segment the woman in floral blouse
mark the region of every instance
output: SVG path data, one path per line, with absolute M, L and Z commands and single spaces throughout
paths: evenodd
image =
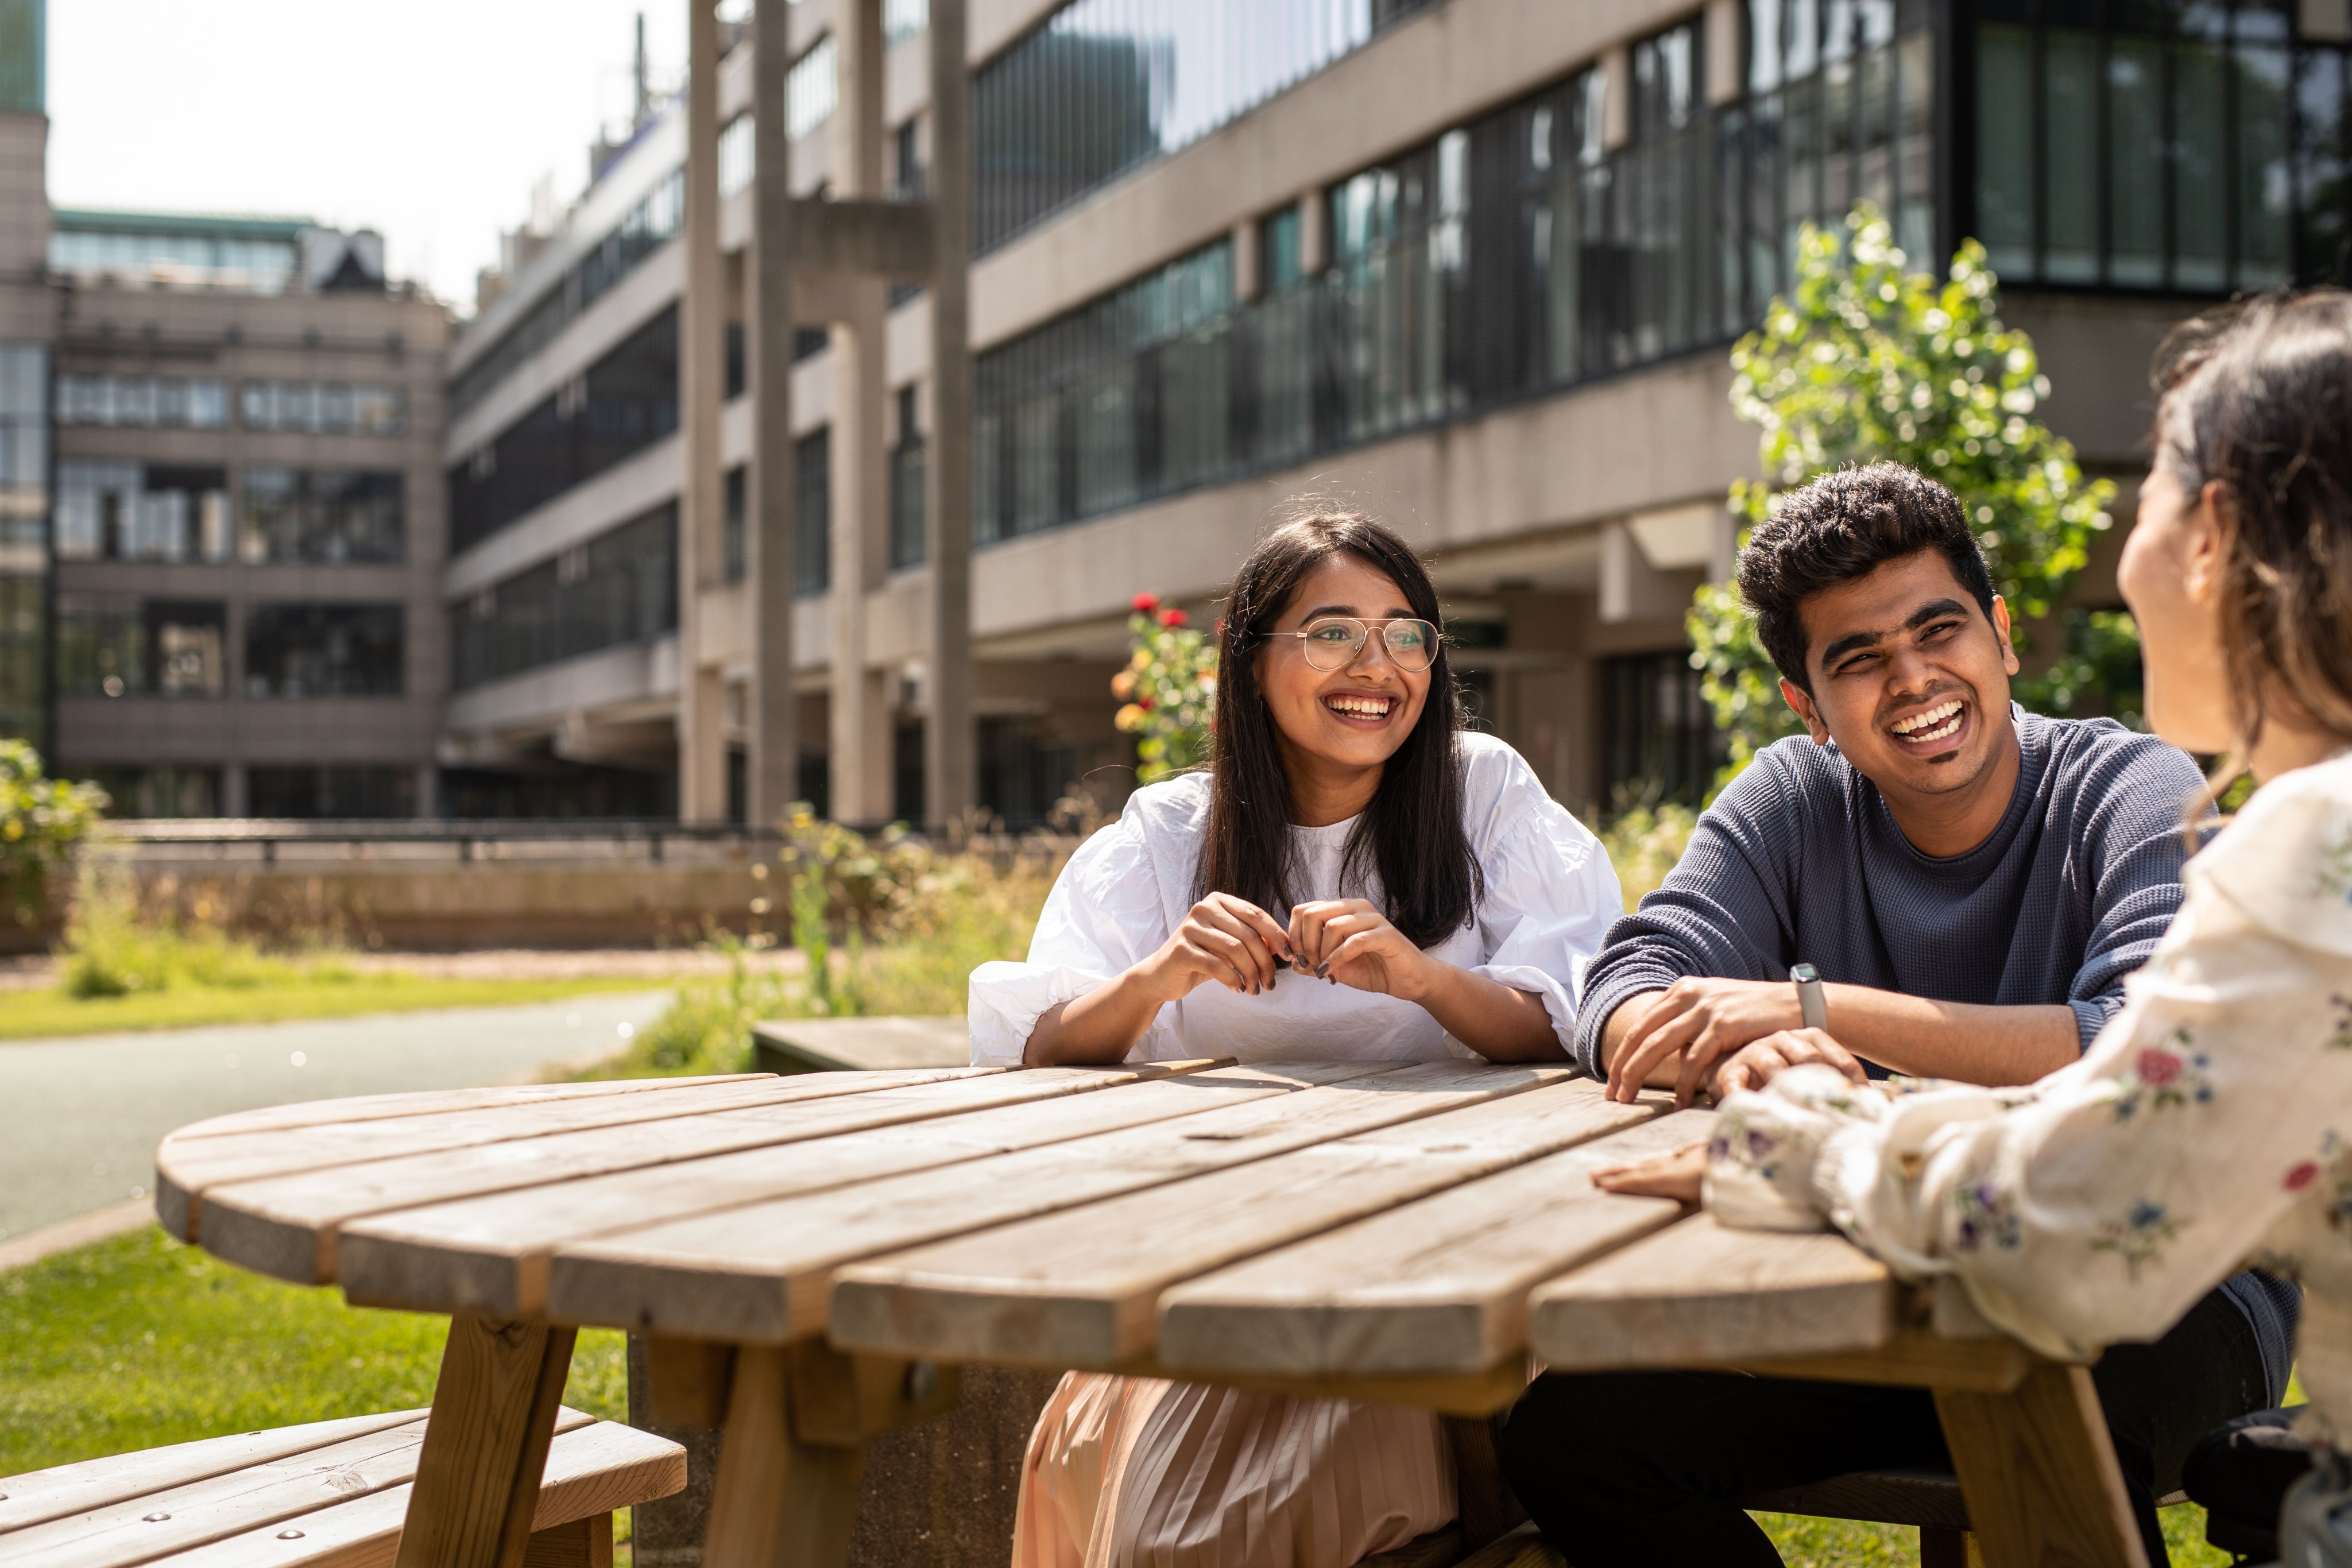
M 1811 1030 L 1761 1040 L 1721 1069 L 1722 1111 L 1704 1166 L 1704 1202 L 1725 1224 L 1803 1230 L 1835 1225 L 1912 1280 L 1955 1276 L 1987 1319 L 2048 1356 L 2082 1363 L 2110 1344 L 2157 1339 L 2225 1277 L 2252 1260 L 2302 1281 L 2305 1291 L 2298 1362 L 2310 1405 L 2301 1429 L 2319 1444 L 2352 1452 L 2352 294 L 2331 289 L 2262 300 L 2179 330 L 2158 357 L 2155 456 L 2118 576 L 2144 635 L 2148 719 L 2167 739 L 2251 772 L 2259 790 L 2185 869 L 2185 903 L 2155 956 L 2129 982 L 2127 1004 L 2081 1061 L 2023 1090 L 1996 1091 L 1941 1082 L 1874 1087 L 1828 1033 Z M 1685 1191 L 1696 1163 L 1614 1173 L 1620 1190 Z M 1559 1543 L 1582 1568 L 1614 1559 L 1579 1550 L 1567 1521 Z

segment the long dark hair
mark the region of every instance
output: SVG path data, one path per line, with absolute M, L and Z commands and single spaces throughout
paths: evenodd
M 2157 461 L 2194 497 L 2210 481 L 2221 484 L 2222 507 L 2232 525 L 2220 604 L 2221 629 L 2238 732 L 2236 755 L 2222 766 L 2233 774 L 2260 737 L 2273 695 L 2301 711 L 2294 716 L 2352 743 L 2352 291 L 2328 287 L 2259 298 L 2184 324 L 2170 333 L 2157 358 L 2154 379 L 2160 398 L 2154 443 Z
M 1402 591 L 1413 615 L 1441 625 L 1437 595 L 1422 562 L 1398 534 L 1354 512 L 1318 507 L 1277 528 L 1246 558 L 1234 580 L 1222 626 L 1208 830 L 1198 873 L 1198 891 L 1232 893 L 1286 920 L 1294 900 L 1293 796 L 1273 716 L 1256 682 L 1255 655 L 1307 574 L 1335 554 L 1349 554 L 1389 576 Z M 1431 667 L 1426 700 L 1416 725 L 1387 763 L 1375 795 L 1350 834 L 1342 857 L 1342 881 L 1360 884 L 1367 869 L 1377 869 L 1389 918 L 1416 946 L 1428 947 L 1470 924 L 1485 887 L 1465 831 L 1459 690 L 1441 636 Z

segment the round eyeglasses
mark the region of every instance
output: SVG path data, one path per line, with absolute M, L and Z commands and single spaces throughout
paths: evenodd
M 1435 655 L 1439 634 L 1435 626 L 1426 621 L 1410 618 L 1370 621 L 1347 616 L 1327 616 L 1311 621 L 1301 631 L 1267 632 L 1266 637 L 1297 637 L 1307 664 L 1320 671 L 1334 672 L 1347 668 L 1360 657 L 1373 630 L 1378 629 L 1389 658 L 1402 670 L 1413 674 L 1429 670 Z

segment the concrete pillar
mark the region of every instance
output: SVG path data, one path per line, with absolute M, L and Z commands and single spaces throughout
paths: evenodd
M 1231 231 L 1234 296 L 1240 302 L 1255 301 L 1264 291 L 1264 263 L 1261 228 L 1256 221 L 1244 221 Z
M 794 328 L 789 231 L 792 218 L 786 108 L 791 0 L 756 0 L 754 16 L 753 232 L 747 283 L 748 378 L 752 404 L 752 455 L 747 481 L 746 591 L 750 600 L 751 664 L 747 701 L 747 819 L 752 826 L 772 825 L 798 794 L 798 700 L 793 670 L 794 557 L 793 436 L 791 397 Z
M 1328 206 L 1318 193 L 1301 198 L 1298 204 L 1300 218 L 1300 267 L 1303 277 L 1316 277 L 1331 264 L 1331 245 L 1328 228 Z
M 221 771 L 221 796 L 217 808 L 223 817 L 243 817 L 251 815 L 248 768 L 240 762 L 223 765 Z
M 971 180 L 966 0 L 930 0 L 932 152 L 929 193 L 933 210 L 934 268 L 931 283 L 933 417 L 926 474 L 928 557 L 931 598 L 925 678 L 925 810 L 933 826 L 957 822 L 976 801 L 971 618 L 971 432 L 974 392 L 969 334 L 969 277 Z
M 1689 605 L 1689 592 L 1658 569 L 1645 554 L 1633 528 L 1623 520 L 1612 520 L 1601 528 L 1598 602 L 1600 622 L 1612 624 L 1628 621 L 1678 614 Z
M 1622 44 L 1605 52 L 1601 59 L 1603 87 L 1602 137 L 1604 151 L 1614 152 L 1629 144 L 1632 139 L 1633 85 L 1630 49 Z
M 680 305 L 680 417 L 684 466 L 677 556 L 679 676 L 677 723 L 679 820 L 688 823 L 724 821 L 727 804 L 721 682 L 716 670 L 703 667 L 701 590 L 720 580 L 724 500 L 719 462 L 719 413 L 723 390 L 725 301 L 718 229 L 718 40 L 714 0 L 688 0 L 688 72 L 684 245 L 685 280 Z
M 1719 108 L 1737 101 L 1741 95 L 1743 68 L 1742 49 L 1743 30 L 1741 0 L 1708 0 L 1704 25 L 1706 97 L 1709 105 Z
M 860 824 L 881 823 L 891 816 L 893 716 L 882 672 L 868 669 L 867 602 L 887 572 L 887 426 L 890 397 L 886 371 L 887 279 L 863 273 L 840 280 L 844 317 L 832 326 L 831 517 L 832 521 L 830 765 L 830 812 L 836 821 Z M 833 118 L 834 194 L 846 201 L 886 198 L 884 174 L 882 0 L 837 0 L 834 29 L 840 94 Z

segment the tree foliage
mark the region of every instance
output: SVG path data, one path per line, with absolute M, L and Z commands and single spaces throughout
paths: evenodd
M 25 926 L 37 925 L 43 916 L 50 873 L 96 826 L 108 802 L 108 796 L 94 785 L 47 779 L 41 757 L 28 743 L 0 739 L 0 917 Z
M 2093 536 L 2108 527 L 2113 483 L 2083 478 L 2073 447 L 2033 417 L 2050 390 L 2029 337 L 1999 319 L 1996 279 L 1978 242 L 1962 245 L 1944 281 L 1910 270 L 1886 221 L 1868 204 L 1855 207 L 1842 233 L 1807 225 L 1800 238 L 1795 286 L 1734 349 L 1732 400 L 1740 417 L 1759 426 L 1760 479 L 1735 481 L 1729 497 L 1741 548 L 1785 492 L 1837 468 L 1886 459 L 1913 467 L 1953 489 L 1970 517 L 1997 586 L 2018 620 L 2051 617 L 2086 560 Z M 1729 742 L 1733 772 L 1767 744 L 1801 727 L 1777 691 L 1777 674 L 1733 584 L 1703 585 L 1686 619 L 1705 695 Z M 2046 671 L 2015 685 L 2018 699 L 2044 712 L 2073 712 L 2137 662 L 2137 637 L 2126 615 L 2068 616 L 2058 658 Z
M 1138 783 L 1150 784 L 1205 761 L 1209 754 L 1216 690 L 1217 646 L 1214 640 L 1190 627 L 1185 611 L 1162 604 L 1155 595 L 1141 592 L 1133 601 L 1129 621 L 1131 653 L 1129 664 L 1112 678 L 1111 692 L 1123 703 L 1115 718 L 1119 730 L 1138 737 Z

